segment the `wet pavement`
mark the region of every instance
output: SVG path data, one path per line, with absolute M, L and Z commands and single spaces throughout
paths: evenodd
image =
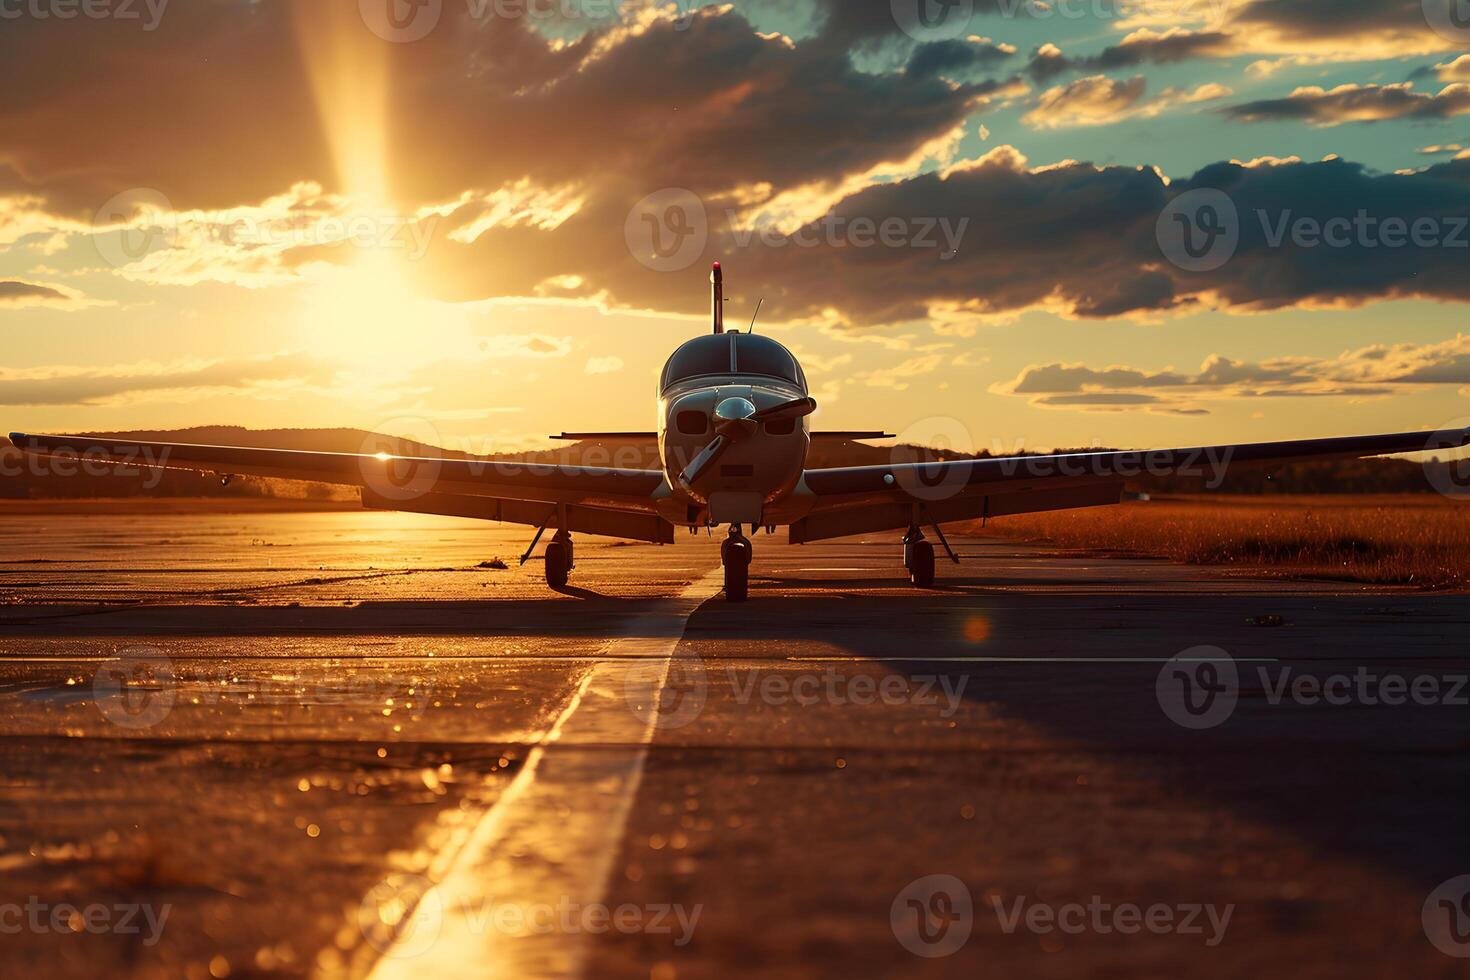
M 1464 976 L 1470 937 L 1470 848 L 1463 833 L 1470 741 L 1466 597 L 1257 579 L 1145 560 L 1087 559 L 989 539 L 958 540 L 964 564 L 941 563 L 938 590 L 908 588 L 895 541 L 883 535 L 801 547 L 757 537 L 749 604 L 731 607 L 717 595 L 718 538 L 681 536 L 673 548 L 580 539 L 571 589 L 548 592 L 537 560 L 517 566 L 528 532 L 455 520 L 367 512 L 181 513 L 0 513 L 0 958 L 10 976 L 632 976 L 1235 976 L 1271 968 L 1311 976 Z

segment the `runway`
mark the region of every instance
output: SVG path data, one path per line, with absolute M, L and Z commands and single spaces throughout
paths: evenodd
M 910 589 L 891 535 L 793 548 L 780 537 L 756 537 L 750 603 L 731 607 L 718 596 L 718 537 L 682 537 L 671 547 L 579 540 L 571 589 L 548 592 L 539 561 L 517 566 L 528 532 L 455 520 L 368 512 L 61 514 L 0 511 L 0 928 L 7 975 L 179 977 L 472 977 L 1235 976 L 1286 969 L 1303 977 L 1462 976 L 1470 944 L 1452 913 L 1470 886 L 1464 815 L 1470 795 L 1469 597 L 1251 578 L 1148 560 L 1075 557 L 987 538 L 955 539 L 963 563 L 941 562 L 937 590 Z

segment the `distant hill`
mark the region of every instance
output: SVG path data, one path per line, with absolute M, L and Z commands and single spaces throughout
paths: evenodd
M 0 498 L 27 499 L 153 496 L 180 497 L 260 497 L 302 499 L 353 499 L 356 491 L 346 488 L 268 479 L 240 478 L 223 487 L 216 477 L 177 471 L 136 475 L 90 474 L 56 475 L 43 462 L 24 457 L 8 441 L 0 437 Z M 1222 487 L 1207 488 L 1203 479 L 1141 479 L 1130 484 L 1133 489 L 1153 492 L 1261 494 L 1278 493 L 1409 493 L 1434 492 L 1423 465 L 1403 460 L 1376 459 L 1302 464 L 1270 469 L 1241 468 L 1231 471 Z M 470 454 L 356 429 L 288 429 L 254 430 L 236 426 L 204 426 L 174 430 L 85 433 L 127 440 L 204 444 L 352 453 L 385 451 L 394 454 L 470 458 Z M 500 455 L 495 458 L 529 462 L 576 464 L 630 468 L 658 468 L 657 444 L 649 438 L 580 442 L 549 450 Z M 917 447 L 892 447 L 826 439 L 815 442 L 808 462 L 813 467 L 880 465 L 892 462 L 899 448 L 905 460 L 962 458 L 959 454 Z

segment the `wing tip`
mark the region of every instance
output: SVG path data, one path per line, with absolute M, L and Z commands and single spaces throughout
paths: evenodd
M 29 438 L 30 438 L 27 434 L 18 432 L 12 432 L 8 434 L 9 440 L 13 443 L 18 443 Z

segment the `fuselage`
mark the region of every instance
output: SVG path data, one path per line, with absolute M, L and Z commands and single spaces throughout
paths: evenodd
M 741 421 L 736 416 L 770 410 L 808 395 L 806 379 L 796 358 L 782 345 L 768 337 L 747 333 L 722 333 L 698 337 L 682 345 L 667 361 L 660 381 L 658 429 L 660 458 L 673 494 L 661 509 L 665 517 L 678 525 L 740 524 L 753 525 L 785 523 L 784 507 L 800 484 L 810 443 L 807 417 Z M 716 439 L 727 439 L 716 460 L 691 480 L 685 479 L 690 466 Z

